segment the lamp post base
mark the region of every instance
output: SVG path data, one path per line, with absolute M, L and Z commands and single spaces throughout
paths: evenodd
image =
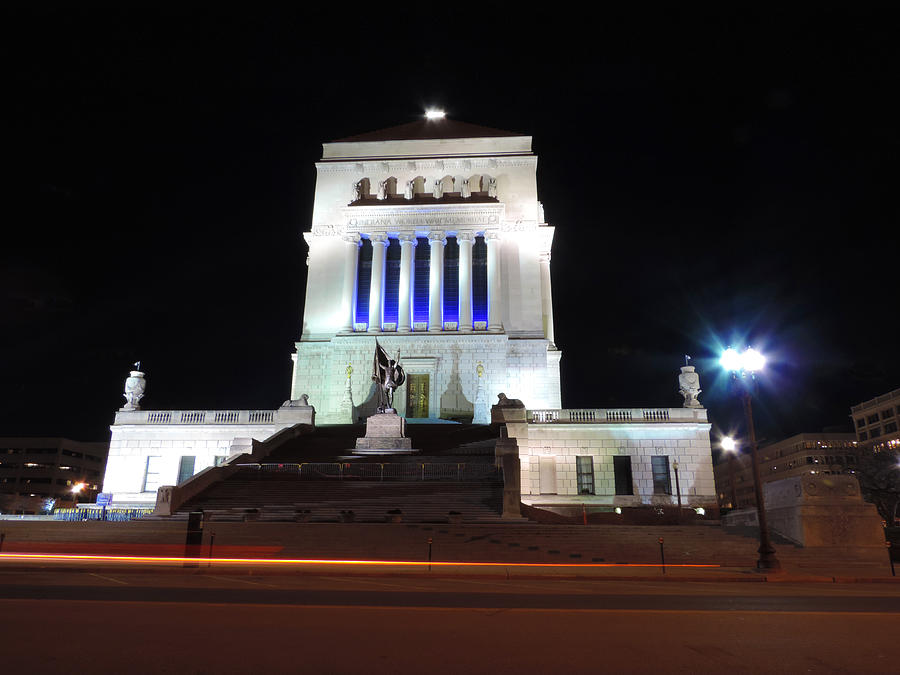
M 781 564 L 775 555 L 774 549 L 764 549 L 762 546 L 758 551 L 760 557 L 757 562 L 757 569 L 762 569 L 766 570 L 779 571 L 782 569 Z

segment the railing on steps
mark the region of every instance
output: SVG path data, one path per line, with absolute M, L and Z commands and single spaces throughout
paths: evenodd
M 500 471 L 495 465 L 480 463 L 434 463 L 412 462 L 388 463 L 329 463 L 309 462 L 307 463 L 251 463 L 238 465 L 238 476 L 270 477 L 279 475 L 306 480 L 340 481 L 344 480 L 363 481 L 402 481 L 406 482 L 433 481 L 462 482 L 500 480 Z

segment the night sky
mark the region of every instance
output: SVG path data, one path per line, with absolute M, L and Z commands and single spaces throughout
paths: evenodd
M 563 407 L 679 406 L 676 375 L 686 353 L 693 355 L 716 430 L 738 425 L 739 411 L 715 365 L 720 347 L 749 340 L 771 356 L 755 408 L 762 440 L 849 425 L 849 406 L 900 386 L 898 359 L 898 52 L 894 20 L 878 11 L 702 14 L 527 14 L 523 4 L 460 3 L 378 6 L 340 3 L 337 13 L 227 14 L 216 11 L 3 11 L 5 195 L 0 274 L 0 435 L 61 435 L 81 440 L 105 440 L 131 363 L 139 359 L 148 375 L 147 409 L 275 408 L 288 398 L 293 344 L 299 335 L 306 278 L 304 231 L 309 229 L 320 143 L 412 121 L 428 106 L 443 107 L 453 119 L 532 135 L 538 159 L 538 189 L 548 223 L 556 227 L 552 267 L 557 345 L 562 349 Z

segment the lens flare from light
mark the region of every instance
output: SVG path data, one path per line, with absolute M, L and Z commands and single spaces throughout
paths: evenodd
M 726 437 L 721 438 L 720 444 L 723 450 L 733 452 L 736 448 L 736 441 L 731 437 Z
M 728 347 L 722 354 L 719 361 L 720 365 L 727 371 L 737 371 L 741 370 L 742 364 L 742 359 L 738 351 L 731 347 Z
M 425 114 L 426 119 L 431 120 L 435 120 L 444 119 L 446 115 L 445 111 L 437 109 L 427 109 Z
M 755 372 L 760 371 L 765 367 L 766 361 L 765 356 L 755 349 L 749 347 L 742 356 L 742 361 L 743 369 L 749 372 Z

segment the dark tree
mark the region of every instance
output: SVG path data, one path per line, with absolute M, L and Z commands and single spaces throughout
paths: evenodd
M 876 452 L 870 451 L 863 454 L 856 474 L 859 481 L 862 493 L 865 499 L 876 506 L 881 516 L 888 525 L 893 525 L 900 503 L 900 452 L 888 450 Z

